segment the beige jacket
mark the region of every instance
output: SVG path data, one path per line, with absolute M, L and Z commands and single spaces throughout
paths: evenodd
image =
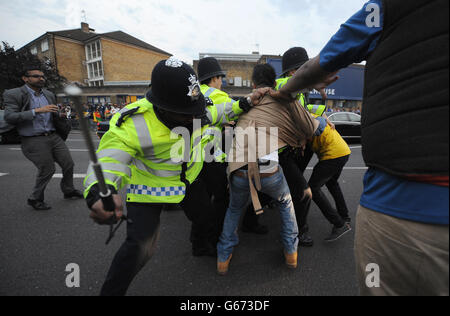
M 258 198 L 256 190 L 261 190 L 260 175 L 258 164 L 258 159 L 265 156 L 286 146 L 290 146 L 294 148 L 299 148 L 305 146 L 308 140 L 311 140 L 319 124 L 296 100 L 289 103 L 282 101 L 276 100 L 267 95 L 262 100 L 258 106 L 254 106 L 248 113 L 240 116 L 239 121 L 235 129 L 235 136 L 231 150 L 228 156 L 229 160 L 229 175 L 248 164 L 249 183 L 251 190 L 253 203 L 257 213 L 261 211 L 261 205 Z

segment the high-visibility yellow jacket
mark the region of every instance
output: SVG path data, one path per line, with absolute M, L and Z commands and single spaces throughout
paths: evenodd
M 286 78 L 281 78 L 276 80 L 276 85 L 275 89 L 278 91 L 279 90 L 289 81 L 291 77 L 284 77 Z M 297 100 L 299 101 L 301 105 L 305 107 L 306 105 L 306 98 L 304 94 L 303 93 L 299 93 L 297 96 Z
M 305 108 L 312 114 L 319 116 L 323 116 L 323 115 L 326 111 L 326 106 L 324 105 L 314 105 L 310 104 Z
M 195 128 L 192 135 L 184 137 L 169 130 L 157 117 L 152 104 L 145 98 L 135 103 L 130 104 L 112 118 L 109 131 L 102 138 L 97 153 L 107 184 L 114 186 L 118 191 L 127 185 L 127 202 L 146 203 L 164 203 L 175 204 L 179 203 L 184 199 L 188 182 L 193 183 L 201 172 L 204 161 L 204 148 L 211 140 L 207 126 Z M 98 181 L 90 165 L 84 183 L 86 198 L 90 190 Z M 126 118 L 120 126 L 115 125 L 124 112 L 140 107 L 137 111 Z M 216 124 L 224 119 L 223 115 L 213 115 L 212 124 Z M 189 154 L 183 160 L 187 149 Z
M 225 162 L 227 156 L 222 150 L 222 137 L 223 125 L 238 119 L 239 115 L 245 112 L 240 108 L 239 101 L 236 101 L 229 97 L 229 95 L 223 91 L 208 86 L 204 84 L 205 85 L 201 85 L 201 92 L 204 94 L 205 98 L 209 98 L 213 102 L 213 106 L 208 106 L 208 117 L 211 122 L 218 122 L 212 126 L 208 127 L 211 134 L 216 134 L 211 143 L 214 147 L 214 159 L 218 162 Z M 217 119 L 222 116 L 222 121 Z
M 297 95 L 297 99 L 300 103 L 303 106 L 311 113 L 316 115 L 321 116 L 326 112 L 326 106 L 324 105 L 306 105 L 306 99 L 305 94 L 301 93 Z M 277 91 L 281 89 L 290 79 L 292 77 L 284 77 L 286 78 L 281 78 L 276 80 L 276 89 Z

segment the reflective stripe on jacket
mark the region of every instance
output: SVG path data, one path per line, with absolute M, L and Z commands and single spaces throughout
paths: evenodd
M 284 78 L 280 78 L 276 80 L 276 85 L 275 89 L 278 91 L 279 90 L 289 81 L 291 77 L 286 77 Z M 304 94 L 303 93 L 299 93 L 297 96 L 297 100 L 299 101 L 301 105 L 305 107 L 306 105 L 306 98 Z

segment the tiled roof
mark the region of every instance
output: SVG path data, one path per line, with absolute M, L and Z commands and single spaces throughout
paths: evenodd
M 68 30 L 52 32 L 49 32 L 49 34 L 53 34 L 57 36 L 63 37 L 82 42 L 86 42 L 95 38 L 99 38 L 103 37 L 108 38 L 125 43 L 133 45 L 153 51 L 159 53 L 171 56 L 171 54 L 147 43 L 140 40 L 122 31 L 118 31 L 100 34 L 91 32 L 92 33 L 88 33 L 84 32 L 80 29 L 75 29 L 71 30 Z
M 100 37 L 106 37 L 115 40 L 130 44 L 147 49 L 163 54 L 172 56 L 170 55 L 173 55 L 169 53 L 151 45 L 136 38 L 128 34 L 121 31 L 118 31 L 114 32 L 99 34 Z

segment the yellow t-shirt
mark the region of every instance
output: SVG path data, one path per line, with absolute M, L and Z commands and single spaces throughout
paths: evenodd
M 337 131 L 332 129 L 328 124 L 321 136 L 315 136 L 313 139 L 312 148 L 314 152 L 318 155 L 320 161 L 330 160 L 339 158 L 350 155 L 351 151 L 348 145 L 342 137 Z

